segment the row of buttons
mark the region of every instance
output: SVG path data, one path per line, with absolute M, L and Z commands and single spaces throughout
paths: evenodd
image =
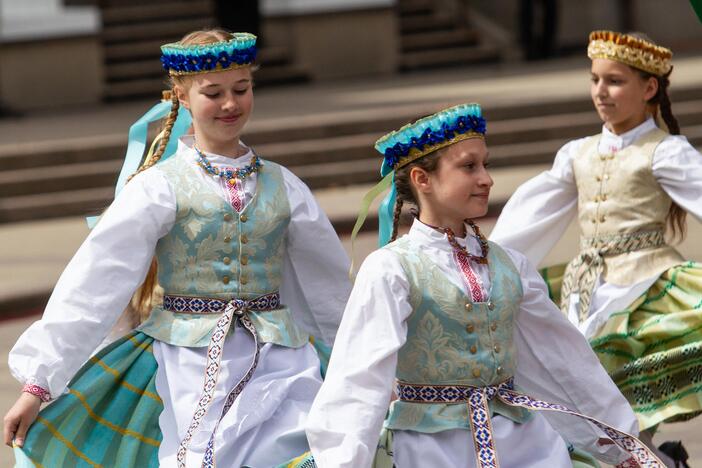
M 230 213 L 226 213 L 223 217 L 224 221 L 228 222 L 232 220 L 234 218 L 233 217 Z M 240 215 L 239 219 L 242 223 L 246 223 L 248 219 L 247 215 L 245 214 L 241 214 L 243 215 Z
M 474 368 L 472 372 L 473 377 L 477 378 L 481 376 L 481 372 L 479 368 Z M 466 328 L 467 333 L 472 333 L 476 330 L 473 324 L 468 324 Z M 468 311 L 472 311 L 473 307 L 473 303 L 466 303 L 464 308 Z M 501 350 L 500 344 L 496 344 L 493 348 L 494 352 L 498 354 Z M 492 311 L 495 307 L 495 305 L 491 300 L 487 304 L 487 308 Z M 469 351 L 473 354 L 477 353 L 477 345 L 472 345 Z M 493 332 L 497 330 L 497 323 L 493 322 L 490 326 L 490 328 Z M 496 370 L 497 374 L 502 374 L 503 370 L 501 366 L 498 366 Z
M 473 308 L 473 303 L 466 303 L 465 305 L 465 309 L 470 312 Z M 487 306 L 489 310 L 494 310 L 495 306 L 495 304 L 491 301 L 487 303 Z
M 240 265 L 248 265 L 248 256 L 242 255 L 240 258 Z M 232 214 L 228 213 L 223 215 L 223 220 L 227 222 L 231 221 L 233 218 Z M 240 237 L 240 241 L 243 245 L 248 243 L 248 237 L 243 233 Z M 231 276 L 226 275 L 222 277 L 222 282 L 225 284 L 229 284 L 231 280 Z M 247 223 L 248 219 L 247 214 L 243 214 L 239 216 L 239 220 L 243 223 Z M 246 285 L 248 281 L 247 277 L 242 275 L 240 278 L 239 283 L 242 285 Z M 222 262 L 226 265 L 229 265 L 231 262 L 231 257 L 224 257 Z M 232 236 L 226 235 L 223 239 L 224 243 L 228 243 L 232 241 Z
M 466 331 L 469 333 L 473 333 L 475 331 L 474 326 L 473 324 L 468 324 L 466 327 Z M 497 327 L 497 323 L 495 322 L 493 322 L 490 326 L 491 331 L 496 331 Z
M 481 376 L 481 370 L 478 368 L 474 368 L 472 372 L 473 377 L 478 378 Z M 496 369 L 496 373 L 500 376 L 503 372 L 503 368 L 500 366 L 499 365 Z

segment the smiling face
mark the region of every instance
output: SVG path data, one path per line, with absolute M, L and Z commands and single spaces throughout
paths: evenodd
M 488 172 L 488 151 L 485 141 L 480 138 L 472 138 L 455 143 L 441 150 L 436 171 L 427 172 L 419 168 L 411 168 L 410 177 L 420 205 L 420 220 L 428 224 L 452 228 L 457 234 L 461 232 L 464 220 L 481 217 L 487 213 L 489 196 L 493 181 Z
M 636 127 L 646 120 L 649 110 L 647 102 L 656 95 L 658 88 L 658 81 L 653 77 L 645 79 L 635 70 L 630 66 L 611 60 L 598 58 L 592 60 L 591 73 L 591 94 L 592 100 L 599 115 L 609 130 L 616 134 L 621 134 Z
M 201 150 L 228 156 L 236 155 L 239 150 L 239 137 L 253 110 L 252 75 L 250 67 L 246 67 L 226 71 L 197 74 L 187 78 L 175 87 L 182 105 L 189 109 L 192 116 L 196 141 Z

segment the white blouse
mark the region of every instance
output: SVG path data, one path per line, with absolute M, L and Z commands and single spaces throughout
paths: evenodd
M 399 350 L 407 340 L 407 320 L 412 311 L 409 299 L 409 282 L 395 253 L 385 248 L 371 253 L 361 266 L 341 323 L 325 380 L 308 417 L 307 432 L 312 452 L 320 467 L 370 467 L 373 460 L 380 430 L 390 403 Z M 507 251 L 520 272 L 524 291 L 514 333 L 518 363 L 515 384 L 530 395 L 564 405 L 607 422 L 629 433 L 638 434 L 636 417 L 627 402 L 613 383 L 580 333 L 570 324 L 549 299 L 544 282 L 524 256 L 512 250 Z M 445 234 L 416 221 L 407 236 L 440 267 L 448 279 L 468 294 L 468 290 Z M 575 444 L 593 447 L 599 433 L 577 418 L 546 415 L 549 421 L 565 439 Z M 487 266 L 471 264 L 480 276 L 487 292 L 491 286 Z M 467 239 L 467 249 L 475 253 L 480 252 L 477 239 L 470 235 Z M 462 245 L 466 246 L 466 239 L 456 239 Z
M 23 333 L 9 354 L 9 366 L 12 373 L 20 382 L 36 384 L 48 390 L 54 398 L 63 392 L 68 382 L 108 334 L 124 310 L 135 290 L 144 281 L 158 240 L 169 232 L 175 222 L 176 202 L 174 189 L 157 165 L 137 176 L 125 186 L 80 247 L 60 277 L 42 317 Z M 283 179 L 290 204 L 291 218 L 288 227 L 280 298 L 290 309 L 298 322 L 311 334 L 329 344 L 334 342 L 337 327 L 350 290 L 348 275 L 350 262 L 331 224 L 306 185 L 288 170 L 283 168 Z M 251 150 L 237 159 L 211 154 L 207 155 L 213 166 L 241 168 L 250 163 Z M 186 154 L 196 167 L 196 154 L 192 147 L 192 137 L 182 137 L 177 152 Z M 250 201 L 256 189 L 256 175 L 252 174 L 243 184 L 243 203 Z M 221 193 L 223 198 L 229 199 L 220 181 L 199 169 L 195 173 Z
M 577 201 L 578 193 L 573 171 L 573 162 L 586 138 L 569 141 L 558 151 L 552 168 L 529 180 L 518 188 L 505 206 L 490 236 L 492 240 L 504 246 L 520 251 L 535 265 L 539 264 L 561 237 L 577 213 Z M 699 220 L 702 220 L 702 156 L 687 140 L 683 135 L 669 135 L 654 150 L 652 165 L 653 175 L 672 200 Z M 612 312 L 627 306 L 648 288 L 658 277 L 654 277 L 628 287 L 614 286 L 601 281 L 593 294 L 589 319 L 578 326 L 588 338 L 594 335 Z M 599 149 L 602 153 L 617 151 L 630 145 L 643 135 L 656 127 L 654 119 L 650 118 L 640 125 L 622 135 L 616 135 L 603 126 Z M 574 302 L 569 317 L 574 323 L 579 324 Z

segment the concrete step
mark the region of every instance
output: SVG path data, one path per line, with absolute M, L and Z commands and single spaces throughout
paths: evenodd
M 44 169 L 22 169 L 11 171 L 0 171 L 0 199 L 11 197 L 63 191 L 68 187 L 75 189 L 103 187 L 113 185 L 116 181 L 116 177 L 122 165 L 122 161 L 118 159 L 111 160 L 60 165 Z
M 10 188 L 19 191 L 18 186 L 39 186 L 44 183 L 46 188 L 73 187 L 69 192 L 63 189 L 53 192 L 0 197 L 0 223 L 6 222 L 93 213 L 109 204 L 114 190 L 113 186 L 121 160 L 97 163 L 75 164 L 66 173 L 67 179 L 61 179 L 61 171 L 54 173 L 54 182 L 43 172 L 27 170 L 21 173 L 17 172 L 5 178 Z M 351 159 L 312 164 L 289 166 L 311 189 L 315 190 L 376 183 L 379 179 L 378 173 L 380 158 L 359 141 L 356 149 L 346 148 L 346 153 Z M 555 154 L 564 142 L 563 138 L 511 144 L 490 145 L 492 170 L 532 170 L 531 167 L 550 164 Z M 702 124 L 685 128 L 685 134 L 693 145 L 702 148 Z M 275 147 L 268 147 L 265 157 L 284 164 L 285 160 L 281 153 L 275 154 Z M 89 187 L 85 187 L 85 179 L 73 178 L 77 173 L 89 177 Z M 95 186 L 97 180 L 102 180 L 106 185 L 102 187 Z M 17 179 L 18 174 L 26 177 L 22 182 Z M 499 212 L 499 204 L 492 208 L 494 212 Z M 0 191 L 9 189 L 0 185 Z M 333 154 L 334 150 L 326 153 Z
M 429 14 L 435 11 L 436 6 L 431 0 L 402 0 L 397 3 L 397 10 L 400 16 L 423 15 Z
M 400 32 L 402 35 L 416 33 L 426 31 L 432 31 L 451 30 L 456 28 L 457 24 L 455 19 L 445 16 L 437 15 L 433 13 L 422 14 L 407 16 L 402 16 L 399 18 L 400 28 Z
M 141 2 L 140 4 L 115 6 L 102 9 L 102 22 L 105 27 L 122 24 L 131 24 L 139 22 L 158 22 L 162 21 L 195 16 L 214 16 L 214 3 L 208 0 L 195 0 L 191 1 L 171 1 L 167 5 Z
M 372 146 L 377 138 L 387 131 L 397 128 L 421 114 L 430 112 L 433 108 L 408 106 L 397 109 L 385 109 L 348 117 L 340 113 L 334 116 L 316 115 L 253 122 L 243 136 L 243 140 L 254 147 L 265 158 L 274 159 L 287 166 L 324 163 L 332 161 L 364 158 L 374 154 Z M 573 103 L 541 103 L 534 108 L 527 106 L 511 106 L 507 108 L 491 108 L 488 113 L 488 141 L 491 146 L 524 143 L 551 139 L 564 141 L 598 132 L 601 127 L 599 119 L 584 99 Z M 127 143 L 124 134 L 109 135 L 11 145 L 0 145 L 0 171 L 27 170 L 41 170 L 52 171 L 52 167 L 60 165 L 122 159 Z M 702 124 L 702 99 L 676 103 L 675 112 L 686 135 L 689 127 Z M 550 111 L 562 111 L 566 105 L 571 111 L 549 115 Z M 578 107 L 587 109 L 576 113 Z M 538 116 L 529 116 L 538 111 Z
M 452 30 L 444 30 L 420 32 L 403 34 L 400 39 L 403 54 L 409 52 L 431 49 L 431 50 L 474 45 L 478 44 L 479 36 L 478 31 L 471 29 L 456 29 Z
M 136 61 L 147 58 L 153 59 L 160 56 L 160 46 L 164 43 L 161 39 L 151 40 L 152 39 L 135 42 L 123 43 L 104 44 L 104 59 L 107 64 L 117 62 L 132 61 Z
M 477 46 L 462 46 L 450 47 L 433 50 L 422 50 L 403 53 L 400 58 L 400 69 L 404 71 L 423 69 L 431 67 L 464 65 L 472 63 L 482 63 L 496 61 L 500 58 L 499 51 L 496 47 L 488 45 L 479 45 Z
M 180 39 L 186 33 L 195 30 L 214 27 L 216 24 L 213 18 L 209 15 L 199 16 L 194 15 L 186 18 L 175 19 L 165 22 L 141 23 L 122 24 L 105 27 L 102 33 L 102 39 L 104 44 L 137 42 L 147 40 L 160 39 L 163 43 Z
M 70 190 L 59 192 L 8 198 L 0 198 L 0 223 L 6 223 L 53 218 L 68 216 L 84 216 L 97 215 L 107 207 L 114 197 L 114 187 L 99 187 L 90 189 L 76 190 Z

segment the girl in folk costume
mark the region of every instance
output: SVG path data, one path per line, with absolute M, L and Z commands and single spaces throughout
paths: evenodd
M 74 466 L 271 467 L 288 461 L 308 450 L 304 429 L 306 414 L 321 383 L 319 357 L 310 342 L 310 335 L 331 346 L 349 292 L 348 259 L 328 220 L 305 185 L 287 169 L 260 158 L 238 139 L 253 107 L 252 76 L 256 37 L 250 34 L 215 30 L 190 33 L 178 43 L 162 46 L 162 61 L 173 82 L 173 93 L 166 128 L 157 150 L 118 195 L 62 274 L 41 320 L 32 325 L 20 338 L 8 357 L 12 373 L 25 385 L 23 394 L 5 418 L 5 442 L 14 441 L 18 455 L 28 466 Z M 90 357 L 146 276 L 154 257 L 163 298 L 138 329 Z M 168 157 L 168 146 L 180 130 L 189 128 L 191 114 L 194 135 L 181 137 L 174 155 Z M 37 415 L 41 401 L 56 400 Z
M 687 262 L 665 240 L 666 225 L 672 233 L 684 234 L 686 211 L 702 219 L 702 157 L 680 133 L 667 93 L 672 52 L 640 37 L 605 31 L 591 32 L 588 54 L 592 61 L 591 98 L 604 125 L 601 134 L 568 142 L 557 154 L 552 169 L 523 184 L 507 203 L 491 236 L 494 241 L 521 251 L 535 264 L 540 262 L 577 213 L 581 232 L 581 253 L 564 268 L 545 269 L 555 301 L 590 342 L 601 361 L 637 413 L 643 438 L 648 438 L 659 423 L 691 419 L 702 411 L 702 389 L 699 376 L 702 360 L 702 264 Z M 656 125 L 659 110 L 668 131 Z
M 523 255 L 486 240 L 471 219 L 485 215 L 492 181 L 486 169 L 488 153 L 484 138 L 486 124 L 476 103 L 446 109 L 386 135 L 375 146 L 384 155 L 383 180 L 375 192 L 391 185 L 391 191 L 380 209 L 381 245 L 391 242 L 368 256 L 360 269 L 337 336 L 327 375 L 306 422 L 312 455 L 319 467 L 345 467 L 394 466 L 401 468 L 425 466 L 460 467 L 571 467 L 568 442 L 613 464 L 627 461 L 633 466 L 663 466 L 631 433 L 637 434 L 636 418 L 580 333 L 562 316 L 548 297 L 544 282 Z M 414 204 L 419 212 L 408 234 L 396 239 L 398 217 L 405 202 Z M 386 413 L 385 430 L 378 451 L 378 438 Z M 394 385 L 397 399 L 390 403 Z

